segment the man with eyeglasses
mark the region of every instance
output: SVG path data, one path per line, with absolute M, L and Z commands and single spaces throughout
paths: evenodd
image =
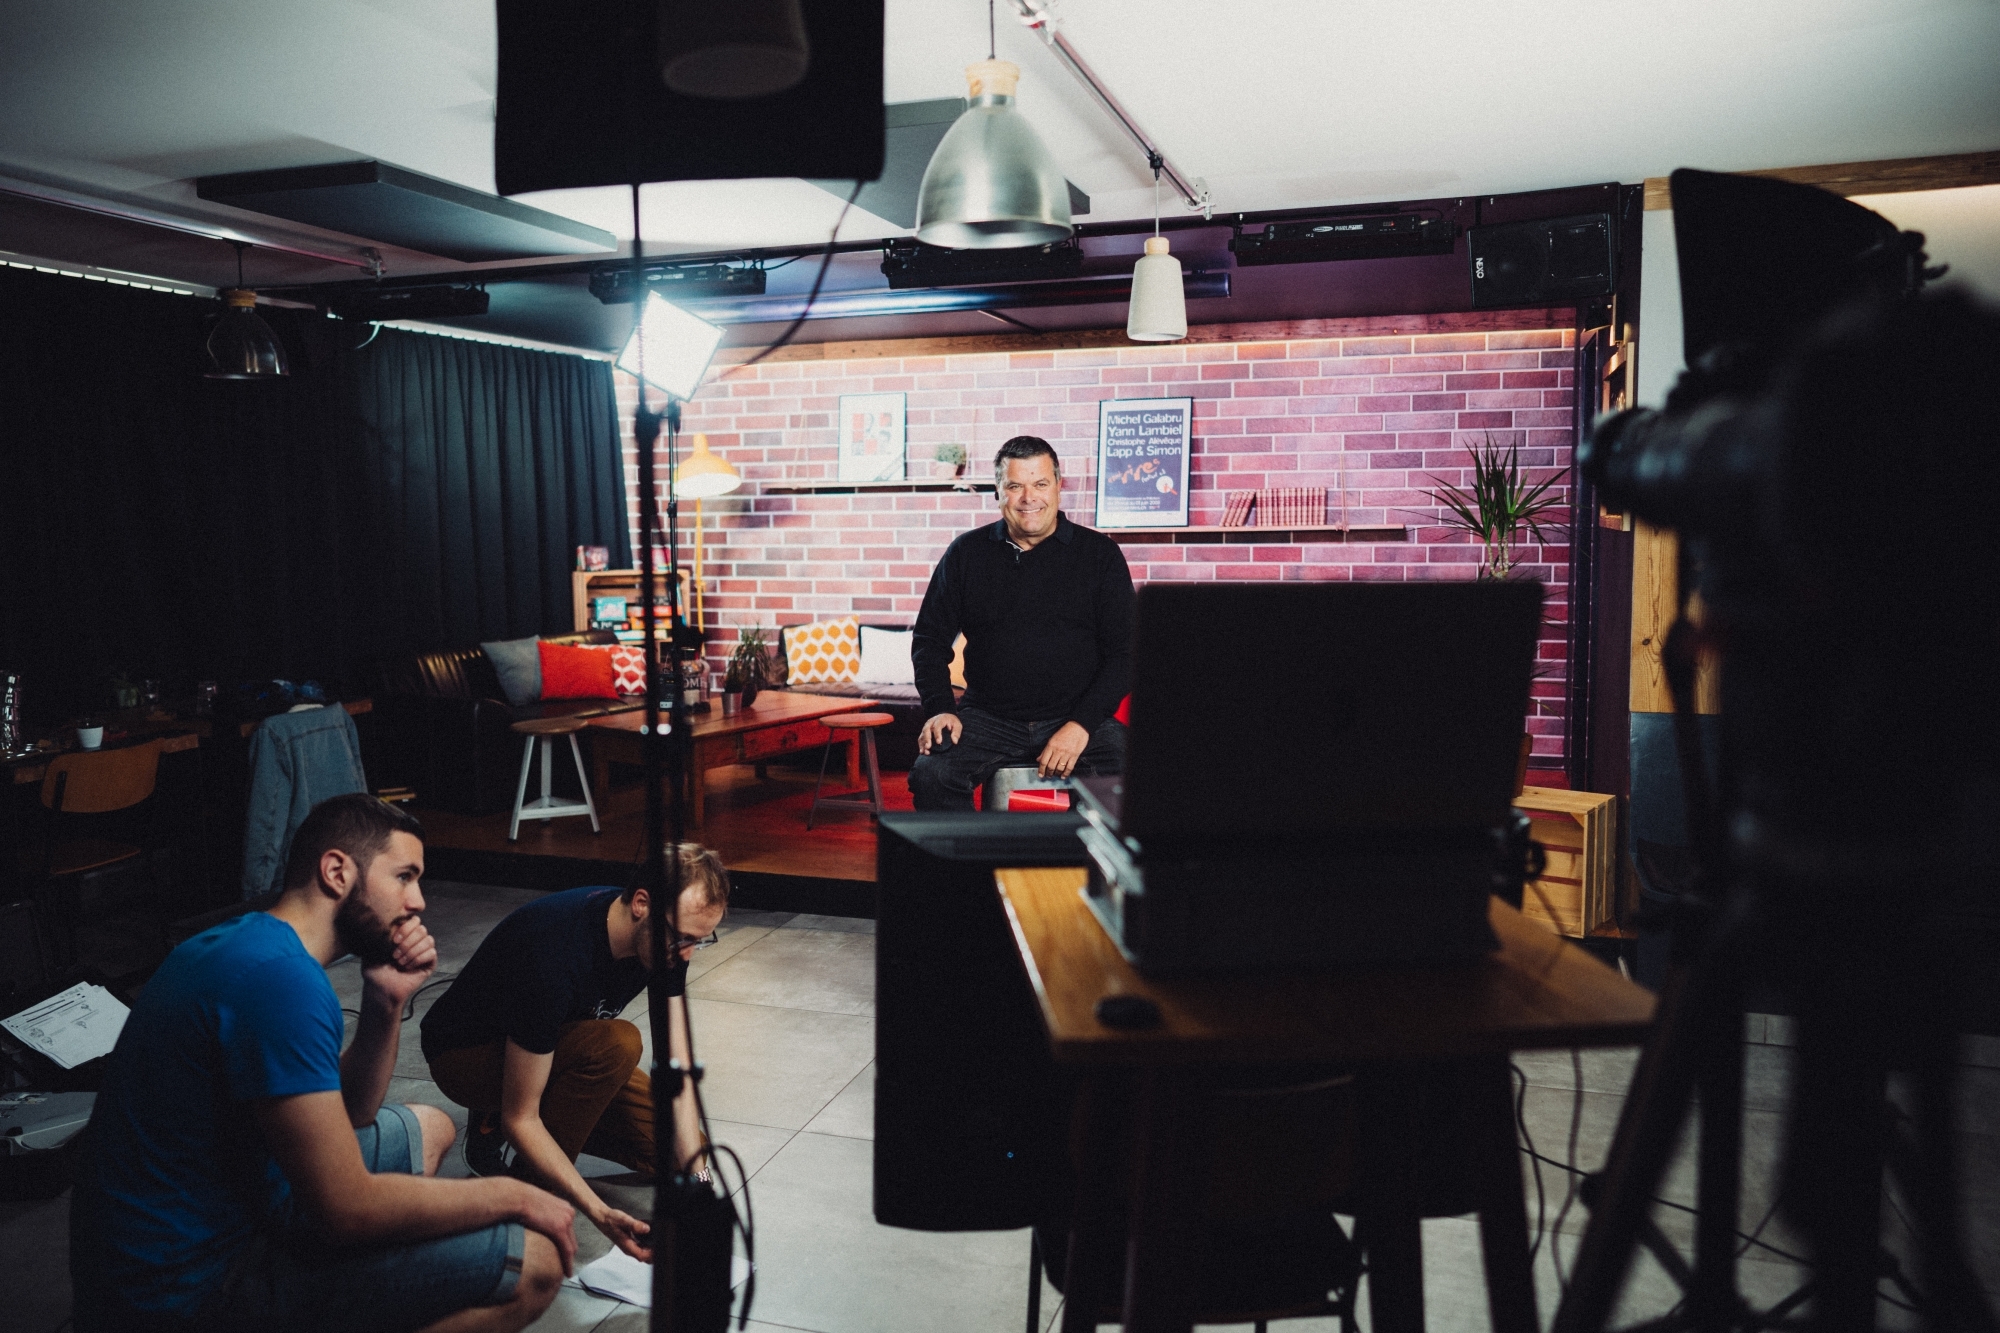
M 651 1180 L 656 1158 L 652 1095 L 639 1028 L 618 1016 L 649 982 L 653 964 L 649 893 L 637 888 L 579 888 L 547 896 L 514 911 L 492 930 L 422 1021 L 422 1049 L 441 1092 L 470 1111 L 464 1156 L 475 1175 L 517 1174 L 568 1200 L 621 1250 L 650 1262 L 649 1224 L 607 1204 L 586 1183 L 574 1165 L 580 1151 L 607 1158 Z M 667 930 L 675 942 L 668 965 L 670 1057 L 689 1064 L 682 1007 L 689 959 L 719 925 L 726 911 L 730 878 L 714 851 L 684 843 L 677 849 L 683 888 Z M 691 1083 L 673 1103 L 673 1162 L 705 1179 L 708 1165 Z

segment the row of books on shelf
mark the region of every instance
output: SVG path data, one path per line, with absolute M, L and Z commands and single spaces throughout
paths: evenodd
M 1274 487 L 1228 492 L 1221 527 L 1257 526 L 1264 527 L 1317 527 L 1328 523 L 1331 493 L 1327 487 Z

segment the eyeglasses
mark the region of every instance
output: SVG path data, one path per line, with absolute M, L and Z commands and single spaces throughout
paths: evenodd
M 673 946 L 676 950 L 695 949 L 705 947 L 716 942 L 718 937 L 712 932 L 706 936 L 698 937 L 686 935 L 678 935 Z

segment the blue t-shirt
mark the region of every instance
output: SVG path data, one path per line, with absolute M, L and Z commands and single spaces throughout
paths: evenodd
M 103 1311 L 192 1315 L 225 1278 L 234 1251 L 263 1220 L 283 1220 L 290 1207 L 290 1189 L 258 1127 L 251 1101 L 340 1089 L 341 1009 L 321 964 L 308 953 L 292 925 L 255 911 L 219 925 L 181 944 L 148 982 L 116 1043 L 82 1148 L 71 1209 L 71 1268 L 78 1297 Z

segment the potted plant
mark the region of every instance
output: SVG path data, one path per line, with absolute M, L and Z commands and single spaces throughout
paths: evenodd
M 963 476 L 967 463 L 967 449 L 962 443 L 949 442 L 938 445 L 934 455 L 935 460 L 942 475 L 955 479 Z
M 765 671 L 768 647 L 761 630 L 752 628 L 742 631 L 731 656 L 725 677 L 725 694 L 733 687 L 741 693 L 740 706 L 746 708 L 752 706 L 757 693 L 767 683 Z
M 108 684 L 113 698 L 115 708 L 124 709 L 136 707 L 139 702 L 139 686 L 128 670 L 121 668 L 112 671 L 108 678 Z
M 1560 504 L 1560 497 L 1550 492 L 1562 473 L 1556 472 L 1538 483 L 1530 483 L 1518 461 L 1519 443 L 1502 448 L 1487 434 L 1481 446 L 1466 446 L 1473 463 L 1473 478 L 1469 491 L 1431 477 L 1442 489 L 1429 495 L 1450 512 L 1441 517 L 1444 525 L 1468 533 L 1482 544 L 1480 578 L 1505 579 L 1512 566 L 1512 548 L 1529 532 L 1539 541 L 1547 541 L 1547 528 L 1560 529 L 1547 518 Z

